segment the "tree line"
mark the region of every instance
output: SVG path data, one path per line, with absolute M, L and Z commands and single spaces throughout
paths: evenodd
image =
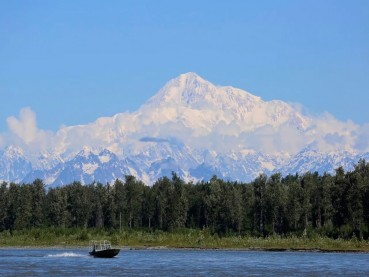
M 274 234 L 281 235 L 315 233 L 334 238 L 348 238 L 355 237 L 369 239 L 369 164 L 361 159 L 352 171 L 345 172 L 342 167 L 336 169 L 335 175 L 312 173 L 308 172 L 302 175 L 295 174 L 282 177 L 280 173 L 269 176 L 261 174 L 250 183 L 233 182 L 224 180 L 214 176 L 209 180 L 196 183 L 186 182 L 173 173 L 171 177 L 162 177 L 151 186 L 147 186 L 141 181 L 132 176 L 125 176 L 124 180 L 117 179 L 113 184 L 92 183 L 86 186 L 77 181 L 65 186 L 47 189 L 40 178 L 29 184 L 2 183 L 0 187 L 0 231 L 10 231 L 31 228 L 56 227 L 61 228 L 146 228 L 154 230 L 174 231 L 183 228 L 195 228 L 206 229 L 219 235 L 227 235 L 231 234 L 263 236 Z

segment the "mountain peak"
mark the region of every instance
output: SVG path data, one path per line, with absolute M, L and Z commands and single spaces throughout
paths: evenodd
M 202 94 L 207 91 L 213 91 L 215 90 L 215 86 L 213 84 L 201 77 L 197 74 L 193 72 L 189 72 L 180 75 L 167 83 L 162 90 L 167 91 L 167 93 L 171 91 L 176 91 L 176 95 L 177 94 L 184 96 L 188 91 L 195 92 L 198 94 Z
M 15 146 L 11 145 L 7 147 L 6 147 L 5 151 L 4 151 L 7 156 L 10 157 L 16 157 L 23 156 L 24 154 L 24 153 L 23 149 L 18 146 Z
M 164 106 L 168 107 L 168 105 L 177 107 L 182 106 L 187 106 L 202 99 L 209 94 L 213 94 L 217 92 L 217 88 L 211 83 L 193 72 L 189 72 L 180 75 L 166 83 L 164 87 L 160 89 L 158 93 L 151 98 L 145 103 L 144 107 L 159 107 Z
M 186 83 L 199 82 L 197 83 L 207 82 L 207 81 L 194 72 L 188 72 L 180 75 L 176 78 L 173 80 L 177 80 L 181 82 Z
M 261 98 L 246 91 L 229 86 L 216 86 L 193 72 L 188 72 L 177 77 L 171 80 L 141 107 L 139 114 L 144 118 L 145 124 L 150 124 L 153 122 L 163 124 L 174 122 L 180 123 L 191 131 L 195 131 L 196 135 L 207 135 L 219 125 L 236 126 L 237 130 L 248 131 L 255 130 L 264 126 L 276 128 L 281 125 L 287 123 L 296 127 L 295 129 L 304 130 L 308 124 L 301 114 L 291 106 L 281 101 L 271 101 L 265 102 Z
M 76 156 L 83 157 L 83 158 L 87 158 L 91 155 L 95 154 L 93 150 L 88 146 L 85 145 L 77 154 Z

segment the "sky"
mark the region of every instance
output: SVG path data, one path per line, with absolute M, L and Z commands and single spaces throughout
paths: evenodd
M 55 132 L 62 126 L 85 124 L 92 122 L 100 117 L 137 109 L 171 79 L 185 72 L 195 72 L 216 85 L 231 85 L 245 90 L 266 100 L 278 99 L 290 103 L 299 103 L 307 113 L 317 115 L 328 112 L 341 121 L 352 121 L 358 124 L 369 123 L 369 1 L 318 0 L 304 1 L 289 0 L 269 1 L 191 1 L 36 1 L 6 1 L 1 4 L 0 15 L 0 133 L 7 132 L 10 127 L 17 129 L 17 117 L 35 116 L 38 129 Z M 14 130 L 19 133 L 28 130 Z

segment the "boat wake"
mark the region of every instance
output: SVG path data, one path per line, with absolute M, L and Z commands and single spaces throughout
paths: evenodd
M 46 256 L 48 257 L 85 257 L 86 255 L 79 254 L 71 252 L 63 252 L 65 253 L 55 254 L 50 254 Z

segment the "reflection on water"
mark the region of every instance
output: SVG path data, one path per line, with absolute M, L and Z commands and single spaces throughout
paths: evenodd
M 186 250 L 141 250 L 137 251 L 122 250 L 117 257 L 109 259 L 94 258 L 88 255 L 87 249 L 29 249 L 0 249 L 0 276 L 369 276 L 369 254 L 336 253 L 286 252 L 240 251 Z

